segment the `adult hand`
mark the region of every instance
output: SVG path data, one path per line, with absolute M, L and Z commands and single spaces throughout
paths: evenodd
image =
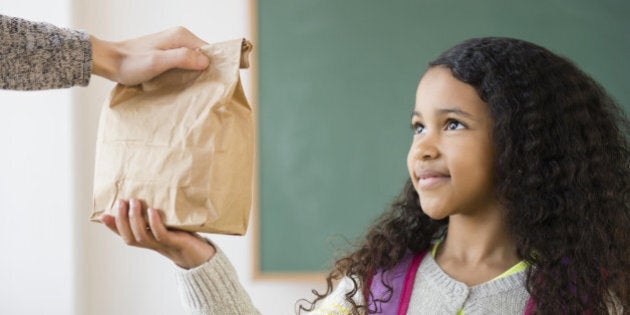
M 168 30 L 134 39 L 118 42 L 105 41 L 91 36 L 93 62 L 92 73 L 125 85 L 135 85 L 149 80 L 167 70 L 175 68 L 194 70 L 203 70 L 209 65 L 209 59 L 204 54 L 196 50 L 207 43 L 197 37 L 188 30 L 182 27 L 178 27 Z
M 214 256 L 215 252 L 215 248 L 202 238 L 196 234 L 182 231 L 171 231 L 167 230 L 163 223 L 160 215 L 156 209 L 148 208 L 148 221 L 147 223 L 142 214 L 142 206 L 139 200 L 131 199 L 129 203 L 124 200 L 117 201 L 117 216 L 103 215 L 100 220 L 111 230 L 117 234 L 119 234 L 126 244 L 132 246 L 150 249 L 156 251 L 165 256 L 182 268 L 189 269 L 196 267 L 204 263 Z

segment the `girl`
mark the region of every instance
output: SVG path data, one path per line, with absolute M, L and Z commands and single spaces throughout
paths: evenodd
M 630 303 L 630 226 L 628 122 L 621 110 L 599 85 L 570 62 L 537 45 L 511 38 L 479 38 L 465 41 L 445 52 L 429 65 L 418 86 L 412 118 L 413 139 L 407 161 L 410 178 L 396 201 L 370 228 L 365 239 L 354 252 L 338 260 L 327 278 L 327 290 L 299 309 L 319 314 L 621 314 L 628 311 Z M 132 200 L 131 207 L 120 201 L 118 218 L 103 217 L 102 221 L 131 245 L 157 250 L 184 268 L 194 268 L 180 274 L 180 283 L 190 309 L 201 314 L 248 314 L 256 312 L 237 280 L 229 263 L 220 251 L 194 235 L 165 230 L 155 209 L 149 209 L 148 231 L 138 201 Z M 332 280 L 340 280 L 335 289 Z

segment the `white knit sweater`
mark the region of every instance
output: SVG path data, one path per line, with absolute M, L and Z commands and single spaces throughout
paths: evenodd
M 232 265 L 221 249 L 214 245 L 216 249 L 216 253 L 211 260 L 193 269 L 188 270 L 180 269 L 177 274 L 177 281 L 180 294 L 186 314 L 196 315 L 213 314 L 219 315 L 254 314 L 260 314 L 258 310 L 254 307 L 249 296 L 242 286 Z
M 523 271 L 469 288 L 464 284 L 451 278 L 441 270 L 431 255 L 426 255 L 419 267 L 414 284 L 408 314 L 455 314 L 462 309 L 464 315 L 487 314 L 523 314 L 529 295 L 524 286 L 525 271 Z M 178 285 L 182 300 L 187 314 L 202 315 L 261 314 L 253 305 L 249 296 L 240 283 L 233 267 L 223 252 L 217 247 L 217 253 L 210 261 L 194 269 L 177 271 Z M 350 314 L 350 306 L 344 295 L 352 289 L 352 281 L 344 278 L 329 296 L 319 303 L 311 315 L 334 314 L 339 315 Z M 363 303 L 363 297 L 359 295 L 354 298 L 357 303 Z

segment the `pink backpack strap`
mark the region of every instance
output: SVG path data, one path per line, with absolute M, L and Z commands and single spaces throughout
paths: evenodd
M 524 311 L 524 315 L 534 315 L 535 305 L 531 296 L 527 303 Z
M 409 254 L 404 257 L 395 267 L 387 271 L 378 270 L 374 276 L 368 279 L 369 293 L 366 289 L 364 293 L 370 310 L 377 310 L 373 314 L 393 315 L 406 314 L 417 269 L 427 250 L 416 255 Z M 394 289 L 391 293 L 384 283 L 384 279 L 387 284 Z M 385 302 L 377 300 L 389 299 Z
M 407 312 L 415 279 L 416 274 L 421 261 L 427 252 L 425 251 L 414 257 L 404 279 L 404 283 L 402 291 L 401 298 L 398 309 L 398 315 L 405 315 Z

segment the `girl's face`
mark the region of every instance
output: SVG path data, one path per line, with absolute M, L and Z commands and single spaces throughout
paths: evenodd
M 414 186 L 419 195 L 421 207 L 428 216 L 434 219 L 441 219 L 454 214 L 470 215 L 497 206 L 498 203 L 493 192 L 492 171 L 492 164 L 493 149 L 490 137 L 492 125 L 487 104 L 481 100 L 473 87 L 456 79 L 448 68 L 440 67 L 432 67 L 425 73 L 418 86 L 416 97 L 416 103 L 412 118 L 414 136 L 407 160 L 409 173 Z

